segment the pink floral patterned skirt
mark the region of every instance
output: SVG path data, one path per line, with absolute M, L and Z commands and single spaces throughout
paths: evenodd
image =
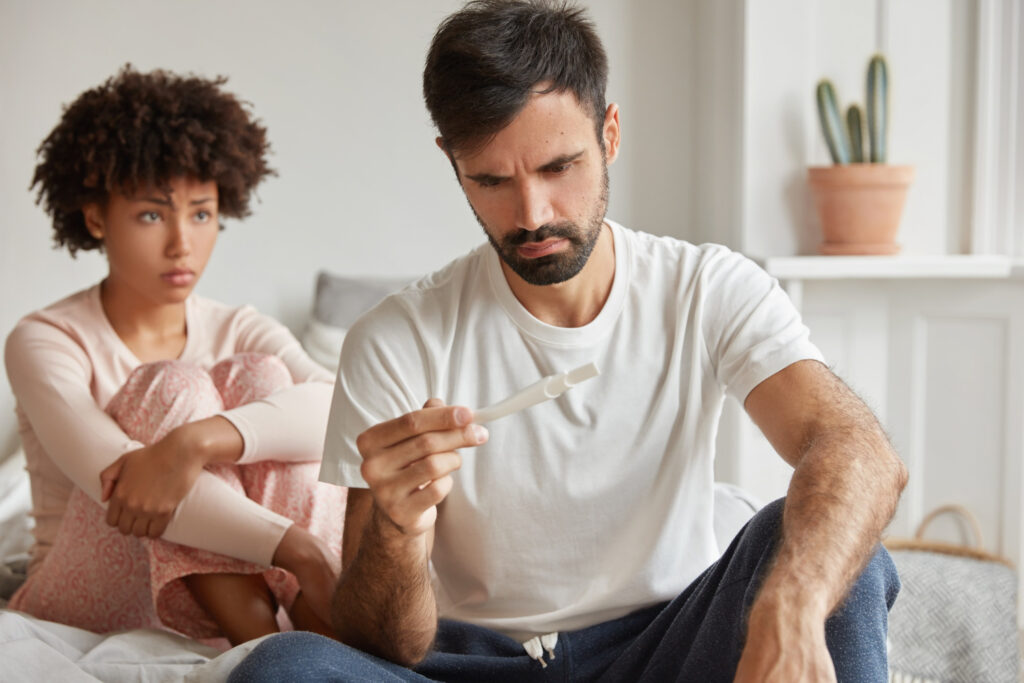
M 262 574 L 281 607 L 289 608 L 300 590 L 294 576 L 281 568 L 270 568 L 158 539 L 142 539 L 122 533 L 105 523 L 105 509 L 76 488 L 71 496 L 54 543 L 43 562 L 13 596 L 8 606 L 41 618 L 101 633 L 132 628 L 169 628 L 196 639 L 216 639 L 222 635 L 215 622 L 194 599 L 182 580 L 187 575 L 221 573 Z M 138 367 L 105 409 L 130 437 L 145 444 L 155 443 L 176 427 L 264 397 L 291 384 L 290 374 L 280 358 L 259 354 L 239 354 L 215 365 L 210 371 L 177 361 L 150 363 Z M 242 465 L 217 465 L 206 468 L 252 500 L 288 518 L 323 539 L 339 555 L 347 490 L 317 481 L 319 462 L 291 463 L 264 461 Z

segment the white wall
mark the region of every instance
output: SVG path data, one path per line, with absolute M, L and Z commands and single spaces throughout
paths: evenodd
M 462 4 L 456 0 L 376 0 L 208 1 L 4 0 L 0 4 L 0 204 L 4 209 L 0 232 L 0 329 L 4 336 L 21 316 L 99 280 L 106 271 L 102 255 L 84 252 L 75 260 L 51 247 L 50 225 L 28 190 L 38 145 L 57 122 L 63 105 L 130 62 L 140 69 L 162 68 L 229 77 L 227 88 L 249 101 L 269 131 L 278 176 L 262 185 L 251 217 L 242 223 L 229 222 L 198 292 L 231 303 L 249 302 L 300 332 L 310 304 L 314 274 L 320 267 L 347 274 L 413 275 L 433 270 L 478 243 L 483 237 L 453 179 L 450 167 L 433 143 L 435 133 L 420 97 L 422 65 L 432 32 L 441 18 Z M 612 63 L 609 99 L 621 102 L 625 139 L 622 157 L 612 168 L 611 216 L 631 221 L 632 117 L 632 68 L 628 47 L 636 41 L 628 3 L 594 0 L 588 3 Z M 16 447 L 13 399 L 0 369 L 0 458 Z M 662 54 L 679 49 L 668 32 Z

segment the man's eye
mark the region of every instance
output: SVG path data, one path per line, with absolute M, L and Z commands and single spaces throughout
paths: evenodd
M 566 172 L 571 168 L 571 164 L 567 163 L 551 167 L 548 169 L 550 173 L 557 174 L 561 174 Z
M 501 182 L 501 180 L 496 178 L 488 178 L 486 179 L 481 179 L 477 181 L 480 187 L 489 188 L 497 187 Z

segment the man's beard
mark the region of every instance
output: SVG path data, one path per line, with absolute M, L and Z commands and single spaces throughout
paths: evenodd
M 504 236 L 500 243 L 492 236 L 474 208 L 474 214 L 502 261 L 526 282 L 532 285 L 550 285 L 567 281 L 579 273 L 587 262 L 601 233 L 608 200 L 608 176 L 606 165 L 603 170 L 601 193 L 585 226 L 581 227 L 572 221 L 546 224 L 532 231 L 521 229 Z M 533 258 L 523 258 L 518 253 L 517 247 L 533 242 L 539 243 L 552 238 L 561 238 L 569 241 L 569 246 L 555 253 Z

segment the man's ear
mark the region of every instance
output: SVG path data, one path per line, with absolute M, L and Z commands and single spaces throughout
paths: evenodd
M 82 208 L 86 229 L 93 238 L 102 241 L 104 234 L 104 216 L 101 207 L 96 203 L 90 203 L 83 206 Z
M 606 163 L 611 164 L 617 156 L 621 139 L 619 119 L 619 109 L 617 104 L 613 103 L 608 105 L 602 129 L 602 133 L 605 149 L 606 159 Z

